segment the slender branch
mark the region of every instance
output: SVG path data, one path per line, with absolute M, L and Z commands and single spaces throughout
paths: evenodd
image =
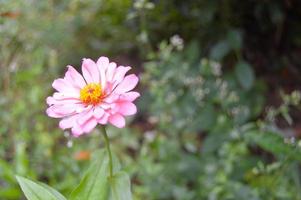
M 113 168 L 112 155 L 110 147 L 110 144 L 108 136 L 106 131 L 105 126 L 101 126 L 102 131 L 105 139 L 106 148 L 109 155 L 109 164 L 110 178 L 114 177 L 113 176 Z

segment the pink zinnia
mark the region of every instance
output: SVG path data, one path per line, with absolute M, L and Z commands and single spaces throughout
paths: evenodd
M 117 66 L 115 62 L 109 62 L 108 57 L 100 57 L 96 63 L 90 59 L 83 59 L 82 66 L 82 72 L 83 76 L 75 70 L 72 66 L 68 66 L 68 70 L 65 74 L 65 77 L 57 79 L 52 84 L 53 88 L 57 90 L 53 95 L 47 98 L 47 103 L 49 107 L 46 112 L 47 112 L 48 116 L 55 118 L 62 118 L 59 124 L 59 128 L 66 129 L 71 128 L 72 135 L 77 137 L 85 133 L 91 132 L 96 126 L 98 124 L 104 125 L 110 123 L 116 127 L 121 128 L 125 126 L 125 121 L 124 116 L 134 115 L 137 111 L 137 109 L 133 102 L 141 94 L 130 90 L 134 89 L 138 82 L 138 78 L 136 75 L 132 74 L 125 76 L 125 75 L 132 67 Z

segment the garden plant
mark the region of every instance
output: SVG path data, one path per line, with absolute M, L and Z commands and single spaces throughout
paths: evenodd
M 48 0 L 0 0 L 0 200 L 130 200 L 301 200 L 301 77 L 301 2 L 296 0 L 223 0 Z

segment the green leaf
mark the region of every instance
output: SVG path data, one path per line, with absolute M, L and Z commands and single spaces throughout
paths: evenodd
M 210 58 L 218 61 L 222 60 L 230 51 L 231 49 L 227 41 L 222 41 L 218 42 L 215 46 L 214 45 L 210 52 Z
M 263 132 L 263 133 L 256 131 L 249 131 L 244 134 L 244 137 L 248 143 L 255 144 L 257 145 L 263 149 L 277 156 L 280 155 L 285 156 L 289 156 L 294 159 L 297 160 L 301 161 L 301 152 L 299 148 L 294 147 L 291 145 L 285 143 L 284 140 L 283 136 L 280 135 L 272 132 Z
M 237 50 L 239 50 L 241 48 L 242 44 L 242 39 L 241 32 L 237 30 L 233 29 L 235 30 L 230 30 L 227 35 L 227 39 L 232 49 Z
M 127 173 L 123 171 L 120 171 L 116 173 L 111 181 L 110 180 L 111 188 L 112 200 L 132 200 L 131 188 L 131 184 L 130 179 Z
M 54 189 L 44 184 L 32 181 L 23 177 L 17 176 L 16 176 L 21 188 L 25 195 L 28 200 L 66 200 L 66 198 Z
M 66 199 L 63 195 L 53 188 L 49 186 L 48 185 L 43 183 L 39 183 L 40 185 L 41 186 L 45 188 L 47 190 L 53 194 L 51 195 L 53 195 L 59 200 L 66 200 Z
M 217 117 L 216 112 L 213 105 L 209 104 L 206 104 L 203 108 L 202 112 L 198 114 L 198 120 L 196 120 L 199 125 L 200 126 L 202 130 L 209 130 L 214 127 L 214 125 L 216 122 Z M 198 123 L 201 121 L 203 123 Z
M 103 150 L 94 154 L 93 158 L 93 162 L 84 176 L 80 183 L 77 187 L 71 194 L 69 199 L 72 200 L 107 200 L 109 196 L 109 178 L 108 180 L 109 172 L 109 157 L 106 151 Z M 112 171 L 116 172 L 120 167 L 119 163 L 116 157 L 113 154 L 113 162 L 114 170 Z
M 248 90 L 249 89 L 253 86 L 254 81 L 255 77 L 252 67 L 247 63 L 243 61 L 236 63 L 235 72 L 236 76 L 239 82 L 243 88 Z

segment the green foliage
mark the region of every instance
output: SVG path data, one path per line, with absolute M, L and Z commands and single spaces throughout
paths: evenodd
M 156 137 L 151 144 L 145 144 L 147 158 L 142 159 L 141 163 L 156 163 L 152 170 L 143 170 L 141 177 L 145 184 L 149 185 L 150 189 L 142 192 L 146 196 L 152 195 L 154 199 L 279 199 L 283 198 L 298 199 L 297 191 L 299 184 L 289 174 L 291 169 L 300 158 L 300 147 L 285 143 L 283 136 L 284 132 L 277 128 L 277 124 L 272 124 L 268 121 L 257 121 L 262 111 L 264 100 L 262 94 L 265 90 L 263 84 L 255 80 L 253 72 L 249 65 L 241 60 L 232 71 L 224 71 L 219 63 L 201 58 L 194 52 L 199 52 L 193 43 L 187 46 L 183 51 L 177 52 L 173 46 L 163 42 L 159 47 L 160 51 L 156 55 L 152 55 L 152 61 L 145 64 L 144 84 L 149 87 L 149 96 L 151 103 L 147 101 L 150 122 L 159 129 L 154 130 Z M 298 105 L 298 95 L 292 93 L 293 98 L 285 94 L 284 103 L 279 109 L 289 111 L 289 106 Z M 298 170 L 293 169 L 294 173 L 300 174 Z M 259 166 L 269 170 L 259 170 Z M 175 71 L 174 66 L 181 66 Z M 155 154 L 153 158 L 148 155 Z M 152 194 L 155 190 L 157 195 Z
M 199 59 L 196 52 L 200 51 L 192 44 L 183 52 L 168 53 L 172 47 L 163 43 L 159 46 L 161 50 L 158 54 L 158 60 L 146 63 L 145 67 L 146 71 L 144 81 L 150 85 L 150 93 L 153 98 L 152 103 L 149 107 L 151 112 L 157 114 L 158 120 L 162 126 L 166 126 L 174 132 L 179 131 L 206 131 L 218 128 L 213 125 L 217 123 L 219 118 L 226 118 L 228 124 L 240 124 L 244 123 L 261 112 L 263 101 L 263 97 L 259 95 L 253 96 L 253 92 L 262 93 L 263 87 L 258 83 L 251 89 L 254 79 L 253 75 L 248 73 L 250 69 L 245 63 L 238 66 L 239 70 L 236 70 L 238 77 L 238 81 L 235 80 L 233 72 L 226 74 L 222 78 L 222 69 L 220 64 L 206 59 Z M 240 91 L 240 84 L 244 87 L 249 90 Z M 180 66 L 177 70 L 173 70 L 175 66 Z M 175 127 L 168 126 L 171 122 Z M 159 112 L 164 109 L 165 112 Z M 161 57 L 163 55 L 167 56 Z
M 93 155 L 93 161 L 91 165 L 78 186 L 75 188 L 68 199 L 73 200 L 81 199 L 92 200 L 105 200 L 109 199 L 116 200 L 132 200 L 131 189 L 131 185 L 130 180 L 126 172 L 120 170 L 120 165 L 116 157 L 113 157 L 113 161 L 114 171 L 113 177 L 108 176 L 109 172 L 109 158 L 107 152 L 104 150 L 97 152 Z M 17 175 L 17 179 L 24 193 L 28 200 L 65 200 L 67 199 L 54 189 L 42 183 L 34 182 L 28 179 L 18 176 Z
M 71 200 L 88 199 L 98 199 L 103 200 L 108 199 L 108 195 L 109 182 L 108 177 L 109 165 L 109 161 L 108 156 L 105 151 L 100 152 L 102 153 L 95 155 L 99 158 L 94 157 L 94 159 L 97 159 L 92 164 L 80 183 L 72 193 L 71 192 L 70 198 Z
M 77 139 L 71 139 L 68 132 L 63 133 L 57 126 L 58 121 L 45 116 L 45 98 L 52 93 L 51 82 L 65 71 L 66 64 L 71 64 L 79 69 L 81 57 L 97 58 L 100 54 L 115 58 L 118 64 L 131 65 L 135 71 L 141 74 L 139 113 L 136 118 L 130 118 L 128 128 L 120 130 L 110 128 L 112 147 L 125 167 L 121 172 L 117 170 L 112 180 L 105 179 L 106 155 L 97 157 L 85 177 L 92 177 L 99 172 L 97 180 L 112 184 L 102 195 L 113 199 L 182 200 L 207 199 L 213 200 L 226 199 L 258 200 L 281 199 L 300 200 L 300 145 L 298 141 L 300 102 L 300 92 L 286 93 L 300 87 L 300 15 L 300 3 L 296 1 L 220 1 L 170 0 L 166 1 L 130 0 L 104 0 L 0 1 L 0 142 L 0 199 L 15 200 L 23 197 L 15 178 L 15 174 L 44 182 L 60 191 L 64 196 L 68 196 L 79 182 L 83 170 L 88 166 L 90 153 L 103 146 L 100 133 L 97 129 L 88 136 Z M 28 188 L 37 187 L 51 195 L 58 194 L 49 187 L 23 178 L 19 178 Z M 76 198 L 77 194 L 88 195 L 87 188 L 96 179 L 84 178 L 72 197 Z M 130 181 L 132 185 L 132 197 L 130 193 Z M 98 188 L 95 193 L 102 191 Z
M 115 200 L 132 200 L 131 187 L 130 179 L 127 173 L 123 171 L 120 171 L 113 175 L 115 176 L 110 180 L 111 192 L 111 198 Z
M 251 67 L 248 63 L 244 62 L 240 62 L 236 64 L 235 70 L 237 78 L 240 84 L 246 89 L 250 89 L 252 86 L 255 78 L 254 77 L 254 73 Z

